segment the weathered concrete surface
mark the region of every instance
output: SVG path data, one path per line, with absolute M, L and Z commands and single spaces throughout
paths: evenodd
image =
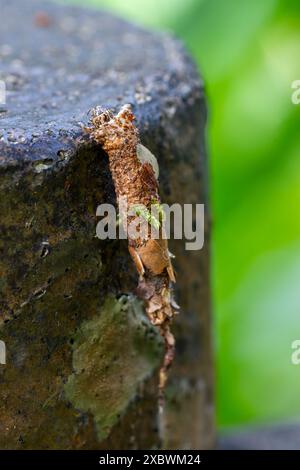
M 95 238 L 97 204 L 114 201 L 115 197 L 106 157 L 100 149 L 87 143 L 81 127 L 88 119 L 88 110 L 97 105 L 117 109 L 124 103 L 132 103 L 140 130 L 142 141 L 158 157 L 160 168 L 160 186 L 164 202 L 205 202 L 205 159 L 203 142 L 205 107 L 202 88 L 194 66 L 179 42 L 167 36 L 147 32 L 107 14 L 35 1 L 0 1 L 2 21 L 0 31 L 0 77 L 7 85 L 7 104 L 0 107 L 0 336 L 7 346 L 7 365 L 0 365 L 0 448 L 30 449 L 87 448 L 155 448 L 161 445 L 173 448 L 210 448 L 214 441 L 209 293 L 209 237 L 207 225 L 205 247 L 201 252 L 184 251 L 184 241 L 172 242 L 178 279 L 177 294 L 182 311 L 176 323 L 177 355 L 169 386 L 164 443 L 159 436 L 156 404 L 157 370 L 162 353 L 160 340 L 142 314 L 140 305 L 132 296 L 137 282 L 135 270 L 128 255 L 126 241 L 101 241 Z

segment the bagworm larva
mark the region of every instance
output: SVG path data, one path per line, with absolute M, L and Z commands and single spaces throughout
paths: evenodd
M 147 214 L 150 214 L 153 204 L 160 208 L 160 201 L 158 183 L 158 167 L 155 157 L 140 143 L 138 131 L 134 124 L 134 116 L 129 105 L 124 105 L 116 116 L 109 111 L 104 111 L 99 113 L 95 110 L 91 118 L 91 127 L 86 129 L 94 141 L 100 144 L 108 156 L 110 169 L 114 183 L 118 204 L 122 198 L 127 198 L 128 207 L 144 207 Z M 151 227 L 153 219 L 148 218 L 148 231 L 133 239 L 128 232 L 128 248 L 139 275 L 138 293 L 145 303 L 146 312 L 152 324 L 158 328 L 165 342 L 165 356 L 160 370 L 159 383 L 159 392 L 160 400 L 162 404 L 167 377 L 167 372 L 174 358 L 175 344 L 174 337 L 170 329 L 170 324 L 178 307 L 172 298 L 172 283 L 176 282 L 168 247 L 168 243 L 159 220 L 157 225 L 158 237 L 151 238 Z M 132 222 L 134 215 L 131 211 L 131 215 L 126 214 L 127 222 Z M 136 216 L 140 215 L 137 209 Z

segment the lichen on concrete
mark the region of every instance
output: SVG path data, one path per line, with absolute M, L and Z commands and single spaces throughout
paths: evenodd
M 106 438 L 113 427 L 131 404 L 132 397 L 136 397 L 140 385 L 152 375 L 153 371 L 159 367 L 163 352 L 162 342 L 158 334 L 144 315 L 141 302 L 131 296 L 122 296 L 119 300 L 112 297 L 107 298 L 100 313 L 94 318 L 83 322 L 74 339 L 73 348 L 73 372 L 69 377 L 64 389 L 66 397 L 79 412 L 91 413 L 93 416 L 99 440 Z

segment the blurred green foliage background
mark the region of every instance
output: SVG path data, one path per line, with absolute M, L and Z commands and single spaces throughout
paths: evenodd
M 300 418 L 300 367 L 291 364 L 291 341 L 300 338 L 300 219 L 299 215 L 300 189 L 299 127 L 300 105 L 296 106 L 291 103 L 291 82 L 300 78 L 300 0 L 88 0 L 76 0 L 81 4 L 97 6 L 112 10 L 124 17 L 149 27 L 172 31 L 185 42 L 198 64 L 205 81 L 209 105 L 208 142 L 211 178 L 210 184 L 214 226 L 212 275 L 215 322 L 217 381 L 217 413 L 219 425 L 224 426 Z

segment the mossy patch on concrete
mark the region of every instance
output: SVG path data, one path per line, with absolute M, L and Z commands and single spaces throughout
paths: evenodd
M 94 318 L 83 323 L 74 339 L 73 348 L 73 374 L 69 376 L 68 380 L 65 386 L 65 395 L 75 408 L 83 412 L 87 412 L 93 415 L 99 441 L 108 436 L 112 428 L 118 421 L 132 402 L 137 398 L 139 387 L 159 366 L 163 353 L 163 347 L 161 339 L 156 331 L 145 317 L 141 303 L 132 296 L 124 296 L 119 299 L 111 297 L 107 298 L 100 313 Z

